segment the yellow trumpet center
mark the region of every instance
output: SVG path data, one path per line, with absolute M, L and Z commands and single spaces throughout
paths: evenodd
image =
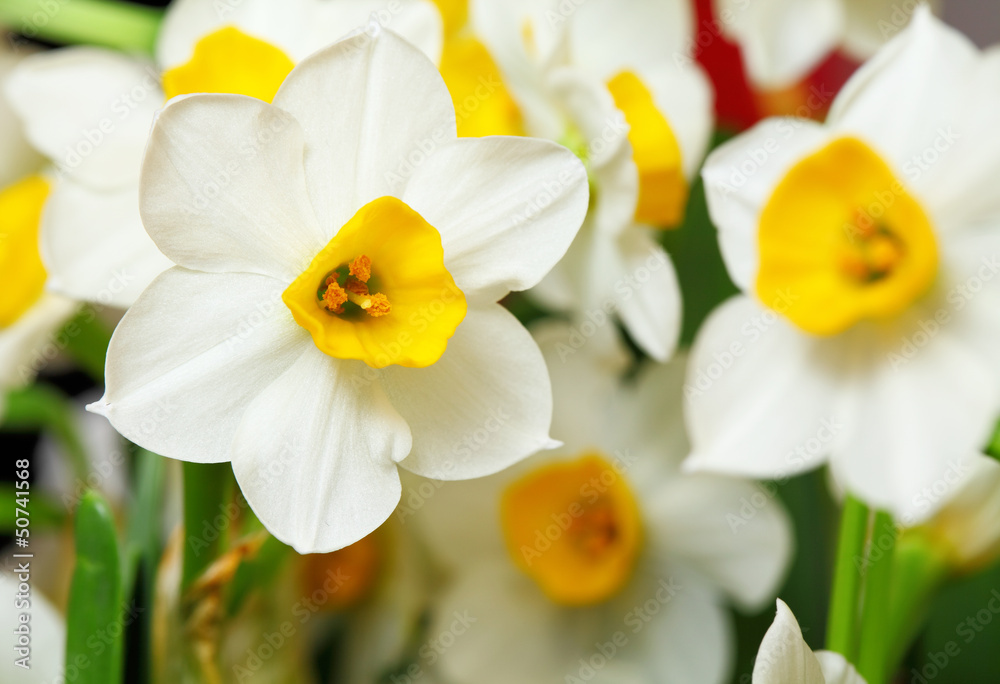
M 501 518 L 508 549 L 517 565 L 533 579 L 552 601 L 567 605 L 590 605 L 604 601 L 622 589 L 631 577 L 641 548 L 642 528 L 639 511 L 631 490 L 619 471 L 599 454 L 587 454 L 574 461 L 547 465 L 525 476 L 508 487 L 503 496 Z
M 257 38 L 248 35 L 233 26 L 228 26 L 205 36 L 198 41 L 189 62 L 164 72 L 162 80 L 165 93 L 168 99 L 181 94 L 198 93 L 228 93 L 248 95 L 270 102 L 285 78 L 294 66 L 292 60 L 279 48 Z
M 635 214 L 636 221 L 664 228 L 676 227 L 682 222 L 688 194 L 688 186 L 683 169 L 681 148 L 669 121 L 657 106 L 652 93 L 638 76 L 630 71 L 624 71 L 611 78 L 607 85 L 616 105 L 629 125 L 628 138 L 633 150 L 633 159 L 639 171 L 639 196 Z
M 898 315 L 929 289 L 937 274 L 938 254 L 933 227 L 926 213 L 876 152 L 859 139 L 847 137 L 838 139 L 795 165 L 778 185 L 761 214 L 758 237 L 760 265 L 756 285 L 758 295 L 767 306 L 782 302 L 781 312 L 801 329 L 820 336 L 843 332 L 861 320 L 880 320 Z
M 386 196 L 366 204 L 344 225 L 297 279 L 290 284 L 281 297 L 298 324 L 310 332 L 317 347 L 335 358 L 362 360 L 374 369 L 394 364 L 410 367 L 425 367 L 437 362 L 467 311 L 466 298 L 446 268 L 440 233 L 400 199 Z
M 46 180 L 39 175 L 31 175 L 0 191 L 0 292 L 0 328 L 7 327 L 19 319 L 42 295 L 47 275 L 39 254 L 39 229 L 42 210 L 50 188 Z
M 459 137 L 476 137 L 490 135 L 524 135 L 520 111 L 503 81 L 498 67 L 485 46 L 476 38 L 469 36 L 454 36 L 445 41 L 440 66 L 440 72 L 449 90 L 455 108 L 458 133 Z

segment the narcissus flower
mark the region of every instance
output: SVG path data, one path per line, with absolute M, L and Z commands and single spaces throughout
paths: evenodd
M 192 95 L 163 109 L 152 132 L 143 164 L 141 202 L 144 223 L 155 244 L 178 265 L 158 277 L 131 308 L 114 334 L 108 353 L 106 396 L 96 406 L 124 436 L 158 453 L 193 462 L 230 461 L 249 504 L 272 533 L 302 552 L 331 551 L 355 542 L 384 522 L 400 498 L 399 466 L 432 478 L 457 479 L 491 474 L 546 446 L 551 412 L 550 384 L 540 352 L 522 326 L 496 302 L 510 291 L 531 287 L 562 257 L 584 218 L 588 196 L 585 168 L 568 150 L 549 142 L 519 138 L 457 139 L 451 99 L 434 65 L 412 45 L 375 25 L 310 57 L 293 70 L 271 103 L 241 95 Z M 494 429 L 488 442 L 470 450 L 461 444 L 488 423 Z M 551 183 L 561 187 L 558 197 L 539 210 L 536 197 Z
M 6 390 L 32 381 L 41 360 L 47 360 L 56 349 L 46 356 L 40 348 L 45 342 L 72 313 L 74 305 L 70 300 L 45 292 L 47 274 L 39 253 L 39 227 L 43 208 L 49 195 L 52 179 L 40 173 L 42 160 L 31 149 L 24 138 L 19 122 L 4 100 L 0 99 L 0 290 L 3 294 L 0 298 L 0 418 L 3 413 Z M 4 49 L 0 54 L 0 84 L 5 83 L 18 60 Z
M 550 306 L 582 315 L 617 315 L 640 346 L 653 357 L 665 361 L 675 349 L 680 323 L 680 296 L 672 264 L 655 239 L 653 228 L 672 228 L 681 223 L 688 196 L 688 185 L 704 154 L 712 125 L 711 91 L 706 78 L 690 54 L 693 20 L 689 3 L 681 0 L 593 0 L 583 3 L 547 1 L 472 0 L 469 21 L 499 67 L 503 82 L 517 105 L 524 134 L 559 141 L 577 153 L 587 164 L 593 195 L 589 218 L 565 261 L 534 292 Z M 449 85 L 467 83 L 444 73 Z M 487 105 L 496 99 L 484 96 Z
M 295 63 L 367 22 L 373 14 L 381 24 L 393 28 L 436 60 L 441 48 L 441 19 L 429 0 L 296 0 L 277 3 L 266 0 L 245 0 L 228 4 L 210 0 L 181 0 L 171 3 L 159 36 L 155 62 L 90 47 L 75 47 L 45 52 L 25 60 L 12 78 L 6 93 L 25 125 L 29 141 L 60 170 L 43 217 L 43 256 L 50 275 L 49 289 L 80 299 L 120 307 L 128 307 L 153 278 L 171 265 L 144 232 L 138 209 L 139 168 L 153 116 L 169 97 L 198 92 L 237 93 L 270 100 Z
M 537 332 L 552 373 L 555 405 L 552 436 L 566 441 L 562 449 L 537 455 L 504 473 L 473 482 L 450 483 L 437 490 L 418 484 L 396 512 L 428 530 L 427 541 L 452 578 L 434 612 L 429 635 L 444 634 L 457 613 L 476 620 L 438 659 L 443 682 L 609 682 L 717 684 L 728 680 L 733 654 L 729 616 L 723 605 L 726 596 L 742 607 L 755 608 L 772 598 L 791 554 L 790 526 L 779 501 L 769 500 L 744 518 L 739 509 L 763 494 L 749 482 L 723 477 L 679 474 L 679 464 L 687 449 L 681 413 L 682 360 L 642 371 L 633 387 L 621 381 L 624 359 L 596 353 L 606 346 L 593 345 L 574 352 L 566 325 L 551 325 Z
M 696 342 L 687 391 L 687 413 L 693 441 L 690 468 L 761 477 L 786 476 L 818 465 L 828 455 L 835 478 L 871 505 L 888 509 L 909 526 L 929 516 L 935 507 L 921 505 L 920 494 L 979 451 L 988 440 L 1000 409 L 1000 208 L 993 186 L 1000 166 L 995 126 L 1000 114 L 1000 54 L 980 52 L 961 35 L 941 24 L 925 7 L 910 26 L 852 78 L 836 100 L 826 125 L 791 119 L 771 119 L 712 153 L 704 171 L 710 207 L 730 276 L 745 294 L 728 301 L 709 319 Z
M 924 0 L 714 0 L 716 15 L 722 30 L 740 46 L 749 77 L 754 84 L 765 89 L 781 89 L 798 83 L 838 47 L 852 58 L 862 61 L 872 56 L 886 41 L 895 36 L 908 25 L 915 10 Z
M 777 613 L 774 621 L 763 639 L 755 661 L 751 684 L 866 684 L 864 680 L 840 654 L 828 651 L 813 652 L 803 638 L 801 630 L 793 614 L 786 604 L 779 599 L 777 603 Z

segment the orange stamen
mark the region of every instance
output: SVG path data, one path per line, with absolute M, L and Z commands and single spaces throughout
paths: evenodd
M 323 304 L 330 311 L 338 314 L 343 313 L 343 304 L 348 301 L 348 294 L 337 282 L 333 275 L 326 280 L 327 289 L 322 298 Z
M 355 259 L 349 266 L 349 273 L 363 283 L 367 283 L 371 276 L 371 267 L 372 263 L 370 258 L 362 254 Z

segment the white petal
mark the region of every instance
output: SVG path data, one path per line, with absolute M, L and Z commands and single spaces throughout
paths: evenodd
M 694 30 L 694 19 L 691 3 L 684 0 L 589 0 L 574 7 L 567 23 L 570 34 L 569 44 L 572 62 L 604 82 L 620 71 L 627 69 L 642 69 L 673 62 L 678 55 L 687 56 L 693 46 L 691 40 Z
M 993 457 L 977 456 L 972 462 L 970 467 L 957 483 L 945 482 L 944 485 L 953 485 L 945 496 L 948 500 L 931 523 L 932 529 L 951 545 L 957 556 L 957 562 L 964 569 L 975 569 L 991 562 L 1000 554 L 1000 464 Z
M 413 451 L 400 465 L 415 473 L 431 478 L 450 480 L 480 477 L 497 472 L 552 444 L 548 436 L 552 412 L 551 388 L 543 357 L 534 341 L 516 318 L 497 304 L 481 307 L 471 307 L 444 354 L 434 365 L 420 369 L 391 366 L 382 371 L 382 382 L 392 403 L 409 424 L 413 434 Z
M 301 553 L 328 552 L 348 546 L 369 534 L 387 519 L 399 501 L 401 488 L 396 462 L 409 453 L 411 442 L 408 426 L 388 402 L 377 382 L 368 379 L 360 362 L 346 362 L 330 357 L 309 343 L 304 354 L 251 402 L 242 417 L 233 446 L 233 469 L 247 502 L 272 534 Z
M 758 268 L 757 234 L 760 215 L 776 186 L 791 167 L 806 155 L 821 147 L 830 136 L 819 124 L 801 119 L 775 118 L 763 121 L 752 129 L 714 150 L 708 157 L 702 171 L 710 215 L 719 232 L 719 243 L 730 277 L 745 293 L 753 290 Z
M 803 639 L 800 627 L 786 604 L 779 599 L 777 603 L 777 616 L 765 635 L 758 652 L 753 672 L 753 684 L 827 684 L 817 658 Z
M 668 540 L 670 552 L 684 559 L 703 572 L 727 592 L 742 608 L 754 611 L 773 598 L 791 559 L 793 543 L 790 522 L 781 502 L 764 488 L 736 479 L 705 475 L 675 477 L 660 486 L 647 504 L 651 527 L 660 538 Z
M 840 428 L 833 410 L 836 368 L 830 369 L 824 343 L 801 333 L 779 315 L 760 306 L 745 297 L 734 297 L 719 307 L 704 324 L 692 350 L 685 393 L 686 416 L 694 451 L 685 464 L 686 468 L 762 478 L 781 478 L 813 468 L 822 463 Z
M 87 408 L 106 416 L 122 435 L 141 446 L 165 456 L 187 461 L 213 463 L 230 460 L 232 442 L 243 413 L 250 402 L 312 345 L 308 335 L 293 320 L 280 298 L 284 284 L 264 276 L 248 274 L 204 274 L 175 267 L 160 275 L 138 299 L 115 330 L 108 351 L 106 369 L 106 392 L 101 402 Z
M 632 392 L 627 394 L 618 402 L 622 417 L 619 423 L 624 434 L 633 435 L 634 444 L 642 445 L 655 454 L 654 458 L 644 459 L 655 465 L 656 474 L 638 474 L 635 469 L 630 469 L 630 479 L 637 483 L 647 483 L 655 488 L 666 477 L 674 476 L 679 472 L 681 461 L 691 452 L 683 412 L 684 384 L 688 365 L 686 354 L 675 355 L 669 364 L 649 363 L 642 367 L 636 376 Z
M 56 182 L 45 205 L 42 221 L 41 244 L 42 256 L 49 274 L 48 288 L 79 300 L 125 308 L 131 305 L 154 278 L 174 264 L 159 251 L 144 229 L 139 214 L 137 181 L 115 189 L 94 189 L 68 178 Z
M 866 684 L 865 680 L 859 675 L 855 669 L 841 654 L 828 651 L 818 651 L 814 654 L 820 665 L 826 684 Z
M 665 115 L 681 149 L 683 170 L 686 178 L 691 179 L 701 166 L 710 141 L 714 123 L 714 93 L 710 80 L 699 64 L 678 67 L 671 63 L 645 69 L 640 75 L 652 92 L 658 109 Z
M 29 669 L 15 665 L 16 658 L 13 651 L 0 661 L 0 681 L 22 684 L 48 684 L 62 680 L 64 676 L 63 668 L 66 646 L 66 627 L 64 618 L 48 600 L 33 587 L 30 598 L 30 608 L 22 609 L 16 608 L 19 591 L 19 582 L 15 574 L 3 570 L 0 574 L 0 627 L 5 635 L 10 635 L 9 642 L 13 646 L 15 632 L 21 623 L 21 616 L 26 614 L 29 618 L 31 656 Z M 13 560 L 8 566 L 13 569 L 16 565 Z
M 833 473 L 846 489 L 873 506 L 886 508 L 907 525 L 926 519 L 938 507 L 925 499 L 940 482 L 949 482 L 954 472 L 963 470 L 962 462 L 977 452 L 990 435 L 1000 408 L 1000 389 L 987 364 L 946 325 L 924 346 L 912 353 L 904 346 L 922 332 L 916 321 L 910 327 L 899 326 L 891 337 L 883 330 L 856 329 L 852 342 L 855 349 L 867 349 L 866 360 L 857 370 L 849 384 L 851 392 L 842 407 L 849 429 L 830 457 Z M 933 312 L 921 317 L 933 320 Z M 914 319 L 925 312 L 914 311 Z
M 624 232 L 621 241 L 625 281 L 619 281 L 616 291 L 619 297 L 619 314 L 629 333 L 640 347 L 655 360 L 663 362 L 669 359 L 676 348 L 680 333 L 682 318 L 682 305 L 680 289 L 670 256 L 650 236 L 647 230 L 638 228 Z
M 309 53 L 326 46 L 360 26 L 366 25 L 373 17 L 383 27 L 391 30 L 415 46 L 435 63 L 440 59 L 443 41 L 443 25 L 440 12 L 431 0 L 332 0 L 316 2 L 316 10 L 310 20 L 314 25 L 310 28 Z
M 737 0 L 716 0 L 720 17 L 732 17 L 722 25 L 738 41 L 750 79 L 758 86 L 769 89 L 778 89 L 792 85 L 807 75 L 840 42 L 844 21 L 843 10 L 839 0 L 758 0 L 748 3 Z
M 281 49 L 294 59 L 300 59 L 321 46 L 308 44 L 306 39 L 319 11 L 317 0 L 284 0 L 279 5 L 271 0 L 241 0 L 237 2 L 220 2 L 216 0 L 176 0 L 170 4 L 163 21 L 157 43 L 157 60 L 164 70 L 179 66 L 188 62 L 198 41 L 213 32 L 226 26 L 234 26 L 247 34 L 270 43 Z M 330 36 L 327 42 L 331 42 L 342 35 L 344 31 Z M 336 1 L 323 4 L 340 5 Z
M 0 395 L 2 390 L 30 383 L 38 372 L 59 350 L 53 342 L 53 338 L 60 327 L 71 315 L 76 307 L 76 303 L 59 295 L 43 294 L 38 301 L 11 325 L 0 329 Z
M 24 175 L 41 167 L 43 160 L 36 150 L 32 147 L 24 136 L 23 124 L 5 97 L 0 96 L 0 131 L 4 131 L 0 136 L 0 188 L 6 187 Z M 0 94 L 6 90 L 6 81 L 11 71 L 24 58 L 8 50 L 8 46 L 5 42 L 0 49 Z
M 305 168 L 309 195 L 325 235 L 333 236 L 361 207 L 380 196 L 399 195 L 415 164 L 440 145 L 456 138 L 455 113 L 450 95 L 437 69 L 421 52 L 394 33 L 374 26 L 311 56 L 293 70 L 274 98 L 274 104 L 293 114 L 305 131 Z
M 933 198 L 939 179 L 956 172 L 961 173 L 963 181 L 968 177 L 961 169 L 962 155 L 953 155 L 951 135 L 968 136 L 967 146 L 983 145 L 992 139 L 978 140 L 978 131 L 965 131 L 961 123 L 978 115 L 963 115 L 962 111 L 969 106 L 969 87 L 979 73 L 979 54 L 974 45 L 960 33 L 937 20 L 925 6 L 916 12 L 911 25 L 889 43 L 848 81 L 835 100 L 827 120 L 831 128 L 838 133 L 858 135 L 883 154 L 898 172 L 902 172 L 920 196 Z M 925 172 L 927 164 L 914 162 L 929 150 L 939 153 L 945 161 L 954 160 L 959 166 L 944 164 L 930 165 L 930 172 Z M 991 119 L 995 122 L 997 97 L 986 98 L 993 111 Z M 981 93 L 977 92 L 971 99 L 978 106 Z M 987 144 L 990 150 L 997 150 L 996 144 Z
M 512 290 L 524 290 L 536 284 L 566 253 L 586 214 L 588 191 L 586 172 L 581 162 L 565 148 L 547 141 L 501 136 L 466 138 L 447 143 L 432 152 L 408 182 L 401 198 L 441 233 L 446 266 L 466 296 L 495 302 Z
M 205 94 L 175 100 L 161 112 L 151 134 L 142 169 L 140 201 L 143 223 L 159 249 L 176 263 L 195 270 L 268 274 L 291 283 L 329 241 L 319 228 L 308 199 L 303 167 L 303 132 L 298 123 L 285 112 L 256 98 L 225 94 Z
M 897 0 L 843 0 L 845 19 L 843 42 L 844 51 L 859 62 L 863 62 L 873 56 L 885 42 L 906 27 L 918 4 L 901 5 Z M 930 0 L 932 4 L 940 4 L 935 0 Z
M 6 90 L 9 101 L 24 122 L 28 139 L 57 165 L 62 172 L 78 180 L 98 187 L 107 188 L 134 182 L 154 112 L 164 103 L 158 73 L 149 63 L 110 51 L 87 47 L 73 47 L 44 52 L 25 59 L 10 77 Z
M 653 572 L 642 582 L 634 580 L 625 597 L 615 602 L 618 612 L 611 620 L 621 620 L 629 642 L 620 656 L 645 670 L 645 677 L 638 681 L 671 684 L 722 684 L 729 680 L 735 658 L 734 631 L 730 615 L 720 602 L 720 597 L 697 575 L 678 564 L 674 566 L 648 567 L 646 572 Z

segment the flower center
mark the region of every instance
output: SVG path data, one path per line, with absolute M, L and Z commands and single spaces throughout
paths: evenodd
M 681 149 L 670 123 L 656 103 L 652 93 L 639 77 L 631 71 L 622 71 L 609 80 L 607 85 L 616 105 L 622 112 L 629 126 L 628 138 L 633 150 L 633 159 L 639 171 L 639 196 L 635 214 L 636 221 L 658 227 L 669 228 L 678 226 L 682 222 L 688 194 L 688 186 L 683 170 Z
M 42 295 L 47 276 L 39 252 L 39 231 L 42 209 L 49 192 L 49 186 L 46 180 L 37 174 L 25 178 L 0 191 L 0 290 L 4 294 L 0 299 L 0 328 L 6 327 L 17 321 Z
M 795 165 L 778 185 L 761 214 L 758 238 L 760 262 L 756 288 L 762 302 L 777 309 L 804 331 L 819 335 L 838 334 L 864 319 L 881 320 L 900 314 L 929 289 L 937 273 L 938 255 L 933 227 L 926 213 L 876 152 L 859 139 L 847 137 L 838 139 Z
M 508 549 L 518 566 L 535 581 L 551 600 L 564 605 L 590 605 L 604 601 L 620 591 L 631 577 L 641 546 L 642 528 L 638 508 L 630 488 L 618 470 L 601 455 L 587 454 L 574 461 L 543 466 L 510 485 L 503 497 L 501 517 Z
M 440 234 L 416 212 L 396 197 L 381 197 L 362 207 L 318 254 L 303 273 L 289 285 L 281 297 L 298 324 L 310 332 L 317 347 L 335 358 L 362 360 L 374 369 L 394 364 L 410 367 L 427 367 L 438 360 L 467 311 L 466 299 L 446 268 Z
M 198 93 L 228 93 L 248 95 L 270 103 L 285 78 L 294 66 L 292 60 L 279 48 L 257 38 L 247 35 L 234 26 L 227 26 L 207 35 L 199 40 L 189 61 L 183 65 L 167 70 L 162 77 L 164 91 L 168 99 L 181 94 Z

